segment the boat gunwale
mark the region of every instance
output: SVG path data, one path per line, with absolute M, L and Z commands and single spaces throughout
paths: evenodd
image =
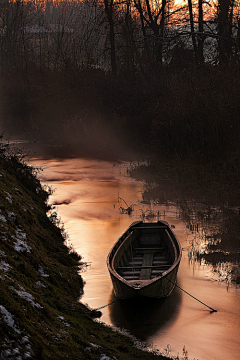
M 171 241 L 172 241 L 175 248 L 177 252 L 175 259 L 172 265 L 168 269 L 164 271 L 158 276 L 152 279 L 142 280 L 127 280 L 120 276 L 117 272 L 112 266 L 113 257 L 131 232 L 133 230 L 139 228 L 135 225 L 139 224 L 149 224 L 141 221 L 134 221 L 114 244 L 109 253 L 107 259 L 107 266 L 110 273 L 121 282 L 127 286 L 131 288 L 136 289 L 133 285 L 137 282 L 140 284 L 139 289 L 147 287 L 160 280 L 164 278 L 172 272 L 179 265 L 181 258 L 182 254 L 182 250 L 179 241 L 167 222 L 165 221 L 159 221 L 154 224 L 162 223 L 168 232 Z M 140 228 L 144 229 L 144 228 L 148 229 L 147 225 Z M 156 228 L 161 228 L 159 224 L 159 226 L 153 226 Z M 178 249 L 176 248 L 176 244 L 177 244 Z M 149 223 L 150 225 L 154 223 Z M 176 242 L 175 245 L 174 241 Z

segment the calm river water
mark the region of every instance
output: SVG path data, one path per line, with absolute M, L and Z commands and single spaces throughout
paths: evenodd
M 180 290 L 177 287 L 168 299 L 147 301 L 141 304 L 136 301 L 118 301 L 113 304 L 102 309 L 102 316 L 101 321 L 127 330 L 148 345 L 158 349 L 163 352 L 167 345 L 171 346 L 171 356 L 182 356 L 184 345 L 188 353 L 188 359 L 211 360 L 232 360 L 239 359 L 240 349 L 240 289 L 233 285 L 227 286 L 226 282 L 216 281 L 210 267 L 195 261 L 189 261 L 188 250 L 196 234 L 189 231 L 179 216 L 177 209 L 174 204 L 162 205 L 152 205 L 152 210 L 158 212 L 160 218 L 175 226 L 174 230 L 181 243 L 183 250 L 183 255 L 178 274 L 178 285 L 211 307 L 217 309 L 217 313 L 210 313 L 209 309 Z M 112 289 L 112 285 L 106 265 L 106 257 L 113 244 L 133 221 L 141 219 L 142 213 L 150 209 L 149 205 L 141 203 L 144 184 L 129 177 L 127 170 L 130 164 L 126 162 L 116 163 L 105 161 L 76 158 L 63 160 L 47 159 L 34 159 L 33 163 L 43 168 L 40 178 L 43 183 L 47 183 L 55 190 L 49 202 L 56 205 L 59 216 L 64 223 L 74 249 L 83 256 L 83 260 L 89 263 L 87 270 L 81 273 L 86 282 L 81 300 L 92 308 L 97 308 L 106 305 L 115 299 Z M 125 202 L 134 208 L 131 216 L 121 213 L 119 206 L 126 206 Z

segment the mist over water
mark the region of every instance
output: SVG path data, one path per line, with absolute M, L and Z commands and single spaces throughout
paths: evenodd
M 82 275 L 86 283 L 81 301 L 93 308 L 99 308 L 115 300 L 112 288 L 112 284 L 106 266 L 106 259 L 109 251 L 117 239 L 133 221 L 141 220 L 143 213 L 148 214 L 150 210 L 160 218 L 175 226 L 174 231 L 182 245 L 183 255 L 178 274 L 178 285 L 191 294 L 209 306 L 217 310 L 217 313 L 210 313 L 209 309 L 180 290 L 176 288 L 169 298 L 160 300 L 147 299 L 142 302 L 137 302 L 133 299 L 129 301 L 118 301 L 101 309 L 102 313 L 101 321 L 128 330 L 138 338 L 145 341 L 149 346 L 157 348 L 163 351 L 169 343 L 171 347 L 171 355 L 182 354 L 182 350 L 185 345 L 190 360 L 194 358 L 201 360 L 217 359 L 222 360 L 235 360 L 240 350 L 239 338 L 240 328 L 240 289 L 230 282 L 220 281 L 212 270 L 212 266 L 189 257 L 189 251 L 199 233 L 187 227 L 180 215 L 179 209 L 174 201 L 143 203 L 142 198 L 145 187 L 143 182 L 136 181 L 129 176 L 128 171 L 131 164 L 127 161 L 118 162 L 83 158 L 59 159 L 35 159 L 31 162 L 44 168 L 40 176 L 41 181 L 48 184 L 55 190 L 49 201 L 56 206 L 57 212 L 64 224 L 74 249 L 81 254 L 88 265 Z M 119 206 L 125 207 L 133 204 L 133 212 L 130 216 L 121 212 Z
M 138 151 L 125 142 L 124 138 L 118 136 L 109 125 L 104 124 L 104 120 L 96 126 L 94 125 L 85 132 L 78 127 L 77 129 L 71 127 L 66 132 L 64 124 L 57 125 L 57 129 L 50 131 L 45 140 L 40 134 L 40 138 L 37 132 L 29 137 L 28 135 L 9 130 L 8 129 L 4 131 L 4 135 L 5 139 L 16 145 L 25 152 L 28 151 L 32 158 L 35 154 L 44 158 L 59 158 L 82 157 L 111 160 L 113 161 L 120 158 L 130 160 L 139 157 Z M 6 128 L 6 124 L 4 124 L 2 129 Z M 54 135 L 49 138 L 49 134 Z

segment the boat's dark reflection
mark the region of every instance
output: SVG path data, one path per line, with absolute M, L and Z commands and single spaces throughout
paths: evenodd
M 112 324 L 118 327 L 127 329 L 132 334 L 142 341 L 146 341 L 152 335 L 174 322 L 178 315 L 181 303 L 182 295 L 179 289 L 175 288 L 172 294 L 167 298 L 161 299 L 141 298 L 137 299 L 135 298 L 117 301 L 110 306 L 109 307 L 109 314 Z M 112 292 L 109 302 L 116 300 L 114 293 Z

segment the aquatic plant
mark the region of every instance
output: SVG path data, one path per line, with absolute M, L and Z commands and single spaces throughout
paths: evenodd
M 160 212 L 159 211 L 155 211 L 151 209 L 146 209 L 145 211 L 141 209 L 138 209 L 143 213 L 139 216 L 144 220 L 148 220 L 153 219 L 157 217 L 159 220 L 160 214 Z
M 128 205 L 124 199 L 122 199 L 119 195 L 117 199 L 117 200 L 120 205 L 119 209 L 122 213 L 126 214 L 131 215 L 133 211 L 133 205 L 128 206 Z M 126 207 L 122 206 L 122 202 L 124 202 L 125 206 Z

